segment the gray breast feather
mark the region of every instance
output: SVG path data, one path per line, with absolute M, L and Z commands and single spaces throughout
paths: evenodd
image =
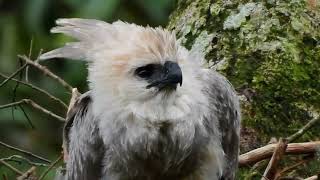
M 99 129 L 92 113 L 92 102 L 90 95 L 90 91 L 81 96 L 67 115 L 68 120 L 64 129 L 64 144 L 68 152 L 67 171 L 67 180 L 74 180 L 99 179 L 102 177 L 108 177 L 108 175 L 100 173 L 107 173 L 104 168 L 105 164 L 110 162 L 105 162 L 107 154 L 110 145 L 106 146 L 99 135 Z M 209 71 L 204 81 L 206 87 L 204 90 L 209 100 L 210 110 L 210 115 L 204 118 L 204 124 L 207 130 L 217 131 L 216 122 L 219 121 L 219 129 L 221 136 L 221 141 L 226 157 L 227 163 L 223 172 L 223 179 L 228 180 L 234 179 L 238 162 L 239 144 L 240 114 L 239 102 L 236 94 L 230 83 L 222 76 L 215 72 Z M 129 155 L 124 152 L 123 156 L 112 164 L 117 164 L 122 159 Z M 134 164 L 131 168 L 126 167 L 130 171 L 125 173 L 134 172 L 132 168 L 138 168 Z M 176 177 L 177 170 L 172 172 L 168 177 Z M 116 152 L 121 154 L 121 146 L 116 148 Z M 206 143 L 208 141 L 200 141 L 196 138 L 195 140 L 196 144 L 200 142 Z M 204 147 L 204 145 L 194 145 L 195 148 Z M 197 161 L 190 160 L 185 162 L 192 162 L 194 166 Z M 116 170 L 124 169 L 125 167 L 117 166 Z M 199 136 L 203 140 L 211 137 L 205 137 Z M 153 161 L 151 156 L 152 162 L 150 165 L 159 161 Z M 142 164 L 141 167 L 145 167 L 152 168 Z M 118 139 L 123 136 L 119 136 L 113 139 Z M 216 136 L 215 132 L 209 134 Z M 160 154 L 160 157 L 167 157 Z M 154 152 L 157 156 L 158 151 Z M 199 152 L 193 150 L 190 152 Z M 177 175 L 186 175 L 180 173 Z M 145 178 L 142 175 L 140 179 Z M 151 143 L 151 141 L 145 141 Z M 143 150 L 138 152 L 144 152 Z M 134 177 L 140 177 L 138 175 Z M 155 177 L 153 175 L 149 177 Z
M 219 122 L 219 129 L 221 136 L 221 141 L 225 155 L 226 159 L 226 163 L 223 175 L 223 180 L 233 180 L 235 177 L 235 173 L 237 168 L 238 162 L 239 144 L 240 122 L 240 112 L 239 101 L 234 89 L 227 79 L 221 75 L 216 72 L 212 71 L 208 71 L 208 75 L 206 80 L 207 86 L 207 92 L 210 104 L 212 108 L 210 112 L 212 118 L 217 118 Z

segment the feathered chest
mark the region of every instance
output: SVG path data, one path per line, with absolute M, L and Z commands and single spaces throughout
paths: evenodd
M 107 161 L 117 162 L 107 168 L 110 170 L 121 172 L 123 176 L 127 178 L 142 179 L 156 179 L 160 177 L 168 179 L 174 178 L 174 179 L 186 176 L 191 173 L 201 165 L 201 161 L 205 158 L 206 154 L 204 146 L 209 143 L 209 138 L 206 134 L 204 129 L 198 124 L 189 123 L 186 121 L 174 124 L 167 121 L 150 124 L 147 123 L 141 126 L 143 124 L 130 123 L 122 127 L 113 135 L 112 142 L 110 143 L 105 155 Z

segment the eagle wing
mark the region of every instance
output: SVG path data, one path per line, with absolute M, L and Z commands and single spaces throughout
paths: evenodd
M 230 82 L 224 77 L 218 73 L 208 69 L 207 83 L 208 87 L 208 94 L 210 106 L 210 116 L 212 121 L 214 117 L 217 118 L 219 123 L 219 129 L 221 137 L 221 141 L 225 156 L 226 163 L 223 171 L 223 175 L 222 179 L 227 180 L 231 180 L 235 179 L 235 175 L 238 164 L 239 145 L 240 133 L 240 112 L 239 101 L 235 91 Z
M 99 135 L 99 130 L 96 123 L 95 118 L 92 112 L 92 105 L 91 99 L 90 92 L 87 92 L 79 97 L 67 115 L 67 121 L 64 128 L 63 137 L 64 150 L 67 154 L 67 171 L 66 175 L 68 180 L 74 180 L 99 179 L 101 172 L 101 161 L 103 154 L 103 144 L 101 139 Z

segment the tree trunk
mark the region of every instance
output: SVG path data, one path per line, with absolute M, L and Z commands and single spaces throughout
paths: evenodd
M 273 137 L 287 137 L 295 132 L 310 120 L 319 117 L 320 113 L 320 15 L 319 2 L 312 0 L 278 1 L 274 0 L 252 1 L 242 0 L 238 1 L 224 0 L 178 0 L 175 10 L 172 14 L 167 28 L 174 31 L 182 44 L 192 51 L 200 52 L 205 56 L 208 66 L 218 71 L 227 77 L 235 87 L 242 101 L 242 125 L 251 131 L 248 138 L 244 133 L 241 141 L 248 146 L 242 146 L 242 151 L 248 151 L 262 145 L 257 142 L 267 143 Z M 315 126 L 300 139 L 304 140 L 316 137 L 320 131 L 320 126 Z

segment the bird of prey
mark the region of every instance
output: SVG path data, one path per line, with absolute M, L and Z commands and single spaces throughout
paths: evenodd
M 99 20 L 74 18 L 72 19 L 59 19 L 55 22 L 59 26 L 52 28 L 51 33 L 62 33 L 76 39 L 75 42 L 68 43 L 63 47 L 53 50 L 42 55 L 40 59 L 63 58 L 86 61 L 88 65 L 88 80 L 90 90 L 79 98 L 67 116 L 68 121 L 65 130 L 65 147 L 68 154 L 66 165 L 66 180 L 96 180 L 100 179 L 113 180 L 203 180 L 234 179 L 238 161 L 240 118 L 240 111 L 238 98 L 232 86 L 225 77 L 212 70 L 205 68 L 203 58 L 196 52 L 189 51 L 180 44 L 173 33 L 160 27 L 156 28 L 144 27 L 119 21 L 110 24 Z

